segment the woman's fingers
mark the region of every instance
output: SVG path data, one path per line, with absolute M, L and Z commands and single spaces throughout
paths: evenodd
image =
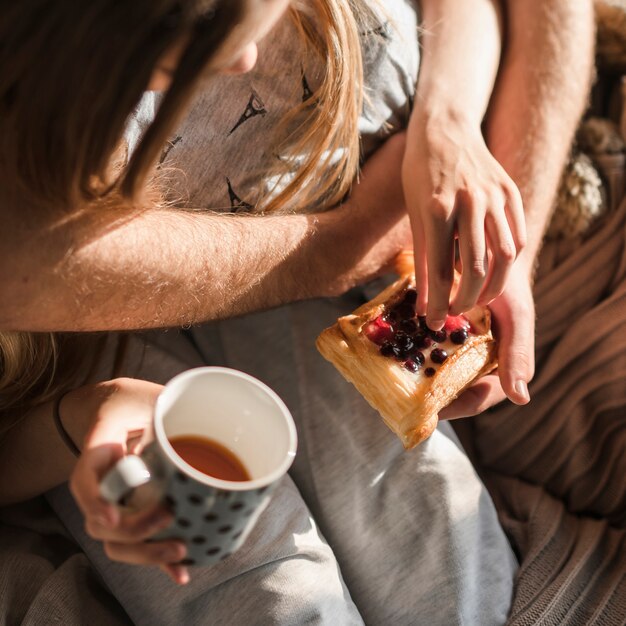
M 183 585 L 187 584 L 190 580 L 190 576 L 188 567 L 175 563 L 177 564 L 171 564 L 161 565 L 160 567 L 176 584 Z
M 419 216 L 411 216 L 411 222 L 414 248 L 413 252 L 415 262 L 414 271 L 416 282 L 416 288 L 418 296 L 416 303 L 416 311 L 418 315 L 426 315 L 428 298 L 428 275 L 427 252 L 424 233 L 424 228 Z
M 163 565 L 175 563 L 185 558 L 187 551 L 184 543 L 177 540 L 164 540 L 166 541 L 147 542 L 131 544 L 122 543 L 118 543 L 111 541 L 105 541 L 104 546 L 105 552 L 110 559 L 126 563 L 140 565 Z
M 505 196 L 505 209 L 509 226 L 516 250 L 518 255 L 525 248 L 527 241 L 527 235 L 526 222 L 522 197 L 517 185 L 511 181 L 502 188 Z
M 458 290 L 450 307 L 450 314 L 458 315 L 472 308 L 476 303 L 484 284 L 488 269 L 488 259 L 486 249 L 484 221 L 485 221 L 485 203 L 481 201 L 479 197 L 470 198 L 468 197 L 465 204 L 457 213 L 457 229 L 462 271 Z
M 493 212 L 485 216 L 485 228 L 490 254 L 490 264 L 488 276 L 484 284 L 483 289 L 478 299 L 479 303 L 485 305 L 502 293 L 511 270 L 517 256 L 517 251 L 503 211 L 498 214 Z
M 93 450 L 83 452 L 69 483 L 70 490 L 84 516 L 98 521 L 101 525 L 114 526 L 119 522 L 120 515 L 118 509 L 112 504 L 105 501 L 100 495 L 99 484 L 102 467 L 108 467 L 122 456 L 123 452 L 115 446 L 101 446 Z
M 122 543 L 133 543 L 145 540 L 170 526 L 173 521 L 172 514 L 159 505 L 149 510 L 136 513 L 129 513 L 121 515 L 117 525 L 104 524 L 96 517 L 87 517 L 85 523 L 86 532 L 92 537 L 98 540 L 111 541 Z
M 427 323 L 432 330 L 440 330 L 444 325 L 449 309 L 450 296 L 454 275 L 454 233 L 455 229 L 454 210 L 454 199 L 442 198 L 433 198 L 430 214 L 431 218 L 425 225 L 425 231 L 428 266 L 428 290 Z

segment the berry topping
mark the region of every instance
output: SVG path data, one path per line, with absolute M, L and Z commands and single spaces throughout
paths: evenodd
M 434 376 L 436 372 L 434 368 L 430 367 L 429 367 L 424 370 L 424 374 L 428 377 L 430 377 Z
M 419 367 L 417 363 L 411 359 L 409 359 L 403 363 L 404 367 L 409 371 L 415 373 L 419 370 Z
M 364 330 L 365 335 L 367 336 L 369 340 L 378 345 L 382 345 L 393 338 L 393 329 L 390 323 L 380 316 L 374 320 L 365 325 Z
M 404 302 L 406 302 L 410 304 L 415 304 L 417 300 L 417 292 L 413 289 L 408 289 L 405 293 L 404 298 Z
M 418 351 L 417 351 L 413 353 L 411 358 L 415 361 L 421 365 L 425 363 L 425 358 L 422 352 Z
M 398 332 L 395 337 L 395 344 L 400 348 L 404 350 L 409 350 L 413 349 L 414 344 L 412 339 L 409 335 L 402 333 Z
M 413 335 L 413 340 L 416 347 L 420 349 L 430 347 L 432 344 L 432 340 L 422 329 Z
M 407 320 L 413 318 L 415 314 L 414 306 L 410 303 L 406 302 L 403 302 L 393 307 L 392 312 L 398 320 Z
M 447 335 L 446 331 L 442 329 L 443 330 L 435 331 L 429 331 L 430 336 L 433 340 L 434 341 L 438 343 L 442 343 L 446 340 L 447 336 Z
M 457 316 L 447 316 L 443 329 L 450 333 L 455 330 L 460 329 L 464 329 L 469 330 L 470 326 L 470 322 L 462 315 Z
M 439 348 L 435 348 L 431 351 L 430 356 L 431 360 L 435 363 L 440 364 L 444 362 L 447 359 L 448 355 L 446 351 Z
M 380 353 L 382 356 L 389 357 L 393 357 L 394 355 L 394 346 L 390 343 L 389 342 L 384 344 L 383 345 L 380 349 Z
M 463 344 L 467 340 L 468 336 L 468 331 L 464 328 L 460 328 L 455 330 L 450 333 L 450 338 L 453 343 L 459 345 Z
M 408 319 L 402 320 L 399 324 L 399 329 L 407 334 L 411 334 L 416 333 L 418 329 L 418 325 L 414 319 Z

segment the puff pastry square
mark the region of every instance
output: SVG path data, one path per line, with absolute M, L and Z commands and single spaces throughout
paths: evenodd
M 484 307 L 476 307 L 463 315 L 447 319 L 445 337 L 428 329 L 423 318 L 415 318 L 414 304 L 416 295 L 414 275 L 406 275 L 349 315 L 339 318 L 335 324 L 321 333 L 316 343 L 318 349 L 380 414 L 387 425 L 401 440 L 405 448 L 412 448 L 429 437 L 437 426 L 439 412 L 456 398 L 461 392 L 478 378 L 496 368 L 496 343 L 491 332 L 490 310 Z

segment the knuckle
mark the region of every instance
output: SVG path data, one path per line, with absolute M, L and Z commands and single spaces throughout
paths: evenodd
M 482 258 L 475 258 L 471 260 L 471 261 L 467 269 L 469 273 L 471 279 L 478 281 L 479 280 L 484 280 L 486 276 L 486 271 L 484 261 Z
M 453 203 L 445 196 L 434 195 L 431 199 L 429 205 L 429 212 L 435 220 L 445 222 L 449 220 L 452 214 L 453 208 Z
M 495 252 L 497 256 L 499 261 L 508 264 L 512 264 L 515 260 L 517 256 L 517 251 L 513 244 L 508 242 L 500 242 L 496 247 Z
M 527 235 L 525 229 L 522 229 L 522 232 L 518 232 L 516 240 L 517 248 L 518 255 L 524 248 L 526 248 L 528 242 L 527 237 Z

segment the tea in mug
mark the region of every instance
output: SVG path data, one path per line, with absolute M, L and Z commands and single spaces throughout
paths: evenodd
M 174 437 L 168 440 L 176 453 L 187 463 L 200 472 L 218 479 L 229 481 L 249 481 L 251 477 L 246 468 L 236 455 L 223 445 L 209 438 L 188 435 Z

